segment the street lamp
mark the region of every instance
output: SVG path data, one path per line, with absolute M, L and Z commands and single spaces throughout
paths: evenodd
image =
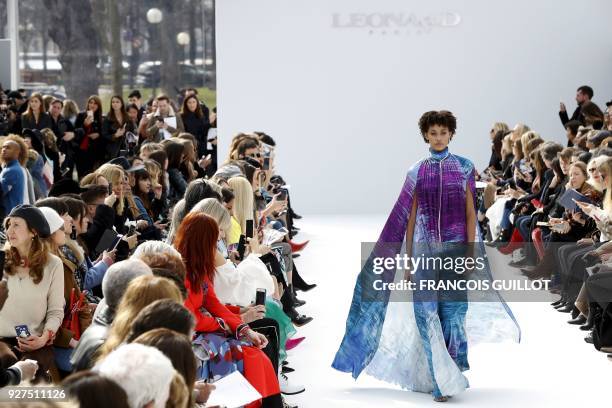
M 156 25 L 162 22 L 163 18 L 163 12 L 158 8 L 152 8 L 147 11 L 146 16 L 147 21 L 151 24 Z M 163 48 L 162 50 L 163 43 L 163 39 L 161 39 L 161 34 L 158 29 L 159 36 L 160 40 L 159 46 L 160 56 L 159 54 L 160 64 L 163 57 Z M 153 87 L 152 94 L 155 95 L 156 89 L 156 82 L 155 75 L 153 75 Z M 161 74 L 161 65 L 160 67 L 160 76 Z M 155 73 L 155 68 L 154 71 Z
M 190 37 L 188 33 L 186 32 L 180 32 L 179 34 L 178 32 L 176 39 L 178 44 L 183 47 L 183 61 L 187 60 L 187 46 L 189 45 L 190 41 Z
M 163 14 L 161 10 L 157 8 L 152 8 L 147 11 L 146 16 L 148 22 L 152 24 L 156 24 L 160 23 L 163 19 Z

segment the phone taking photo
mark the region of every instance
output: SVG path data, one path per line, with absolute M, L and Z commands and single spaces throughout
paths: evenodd
M 254 226 L 254 222 L 252 219 L 248 219 L 247 221 L 246 219 L 246 238 L 252 238 L 254 237 L 253 232 Z
M 256 291 L 255 305 L 257 306 L 261 305 L 265 305 L 266 291 L 266 289 L 264 288 L 258 288 Z

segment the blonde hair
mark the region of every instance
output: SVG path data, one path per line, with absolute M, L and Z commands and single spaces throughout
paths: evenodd
M 521 143 L 523 150 L 523 154 L 525 158 L 529 158 L 530 151 L 527 151 L 528 143 L 530 141 L 534 139 L 541 139 L 539 134 L 535 131 L 529 130 L 521 135 L 520 140 L 521 138 Z
M 503 122 L 495 122 L 492 127 L 492 130 L 496 133 L 500 131 L 504 131 L 505 132 L 509 131 L 509 128 L 507 124 Z
M 210 216 L 216 221 L 218 225 L 220 230 L 224 231 L 226 238 L 229 234 L 229 231 L 231 227 L 231 217 L 229 211 L 222 205 L 220 201 L 214 198 L 207 198 L 199 202 L 192 208 L 190 212 L 201 212 Z
M 157 300 L 162 299 L 172 299 L 182 304 L 183 300 L 181 294 L 176 284 L 166 278 L 148 275 L 136 277 L 128 286 L 117 308 L 117 313 L 110 329 L 107 341 L 102 345 L 97 359 L 100 360 L 121 344 L 126 338 L 130 331 L 132 322 L 138 313 L 145 307 Z
M 166 408 L 188 408 L 190 401 L 190 390 L 185 381 L 183 377 L 179 372 L 175 370 L 172 380 L 170 384 L 169 393 L 168 399 L 166 403 Z
M 110 183 L 114 186 L 118 186 L 123 184 L 124 179 L 127 175 L 121 166 L 108 163 L 104 163 L 96 172 L 98 176 L 102 176 Z M 118 215 L 122 216 L 125 208 L 125 201 L 127 201 L 129 207 L 133 217 L 136 219 L 142 215 L 134 200 L 131 190 L 126 192 L 122 188 L 118 201 L 116 211 Z
M 146 158 L 143 162 L 144 167 L 148 172 L 150 176 L 152 183 L 153 187 L 156 187 L 160 185 L 161 166 L 155 161 Z
M 235 196 L 233 208 L 233 214 L 240 226 L 243 233 L 246 229 L 246 220 L 253 219 L 254 211 L 254 197 L 252 187 L 246 178 L 241 176 L 233 177 L 228 180 L 228 184 L 232 190 Z
M 530 129 L 527 125 L 520 123 L 518 124 L 517 124 L 513 130 L 512 137 L 513 141 L 522 137 L 523 134 L 529 131 L 530 131 Z
M 612 158 L 605 156 L 600 156 L 596 158 L 604 158 L 597 166 L 597 168 L 602 175 L 605 174 L 606 176 L 605 184 L 602 186 L 606 191 L 605 196 L 603 202 L 603 208 L 607 214 L 612 214 Z
M 62 115 L 65 119 L 68 119 L 78 114 L 79 110 L 77 105 L 76 102 L 70 99 L 67 99 L 63 101 Z
M 153 143 L 149 142 L 144 144 L 140 147 L 140 156 L 142 157 L 143 153 L 145 154 L 144 158 L 148 158 L 149 154 L 155 151 L 157 151 L 164 150 L 162 145 L 158 143 Z

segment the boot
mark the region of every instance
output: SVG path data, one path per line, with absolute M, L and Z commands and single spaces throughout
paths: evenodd
M 306 241 L 302 243 L 296 243 L 290 240 L 289 239 L 289 243 L 291 247 L 292 252 L 295 253 L 301 251 L 308 245 L 309 241 L 309 240 Z
M 576 318 L 572 319 L 567 322 L 568 324 L 577 325 L 582 325 L 587 322 L 585 321 L 587 320 L 585 316 L 581 314 L 579 314 Z
M 281 298 L 281 305 L 282 303 L 284 313 L 292 320 L 293 324 L 299 327 L 304 325 L 308 323 L 313 320 L 313 318 L 302 315 L 296 310 L 292 300 L 292 289 L 290 285 L 284 292 Z
M 496 240 L 488 242 L 486 242 L 486 245 L 492 247 L 497 247 L 501 246 L 506 245 L 509 240 L 510 240 L 511 234 L 511 230 L 506 229 L 502 229 L 499 235 Z
M 522 246 L 523 240 L 522 236 L 517 228 L 515 228 L 512 233 L 510 240 L 507 245 L 498 248 L 501 253 L 506 255 L 510 254 Z
M 525 275 L 531 279 L 550 278 L 555 265 L 554 251 L 546 251 L 543 258 L 536 267 L 528 271 L 524 271 L 524 276 Z
M 294 267 L 292 275 L 292 280 L 293 286 L 296 290 L 300 290 L 301 291 L 306 292 L 316 287 L 318 285 L 314 284 L 307 284 L 303 279 L 297 270 L 297 269 L 294 264 Z
M 586 331 L 591 330 L 593 329 L 594 325 L 594 319 L 593 317 L 594 313 L 589 313 L 585 323 L 581 327 L 580 325 L 580 330 Z

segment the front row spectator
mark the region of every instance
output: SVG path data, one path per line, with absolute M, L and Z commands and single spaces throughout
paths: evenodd
M 64 275 L 62 262 L 58 257 L 47 252 L 42 240 L 50 235 L 49 226 L 42 212 L 38 208 L 28 205 L 14 207 L 5 221 L 5 228 L 7 232 L 8 246 L 5 253 L 4 273 L 7 278 L 7 286 L 11 294 L 0 313 L 0 360 L 14 363 L 22 359 L 34 359 L 40 364 L 34 381 L 49 380 L 49 374 L 55 381 L 59 380 L 51 345 L 64 317 Z M 16 326 L 21 328 L 16 338 Z

